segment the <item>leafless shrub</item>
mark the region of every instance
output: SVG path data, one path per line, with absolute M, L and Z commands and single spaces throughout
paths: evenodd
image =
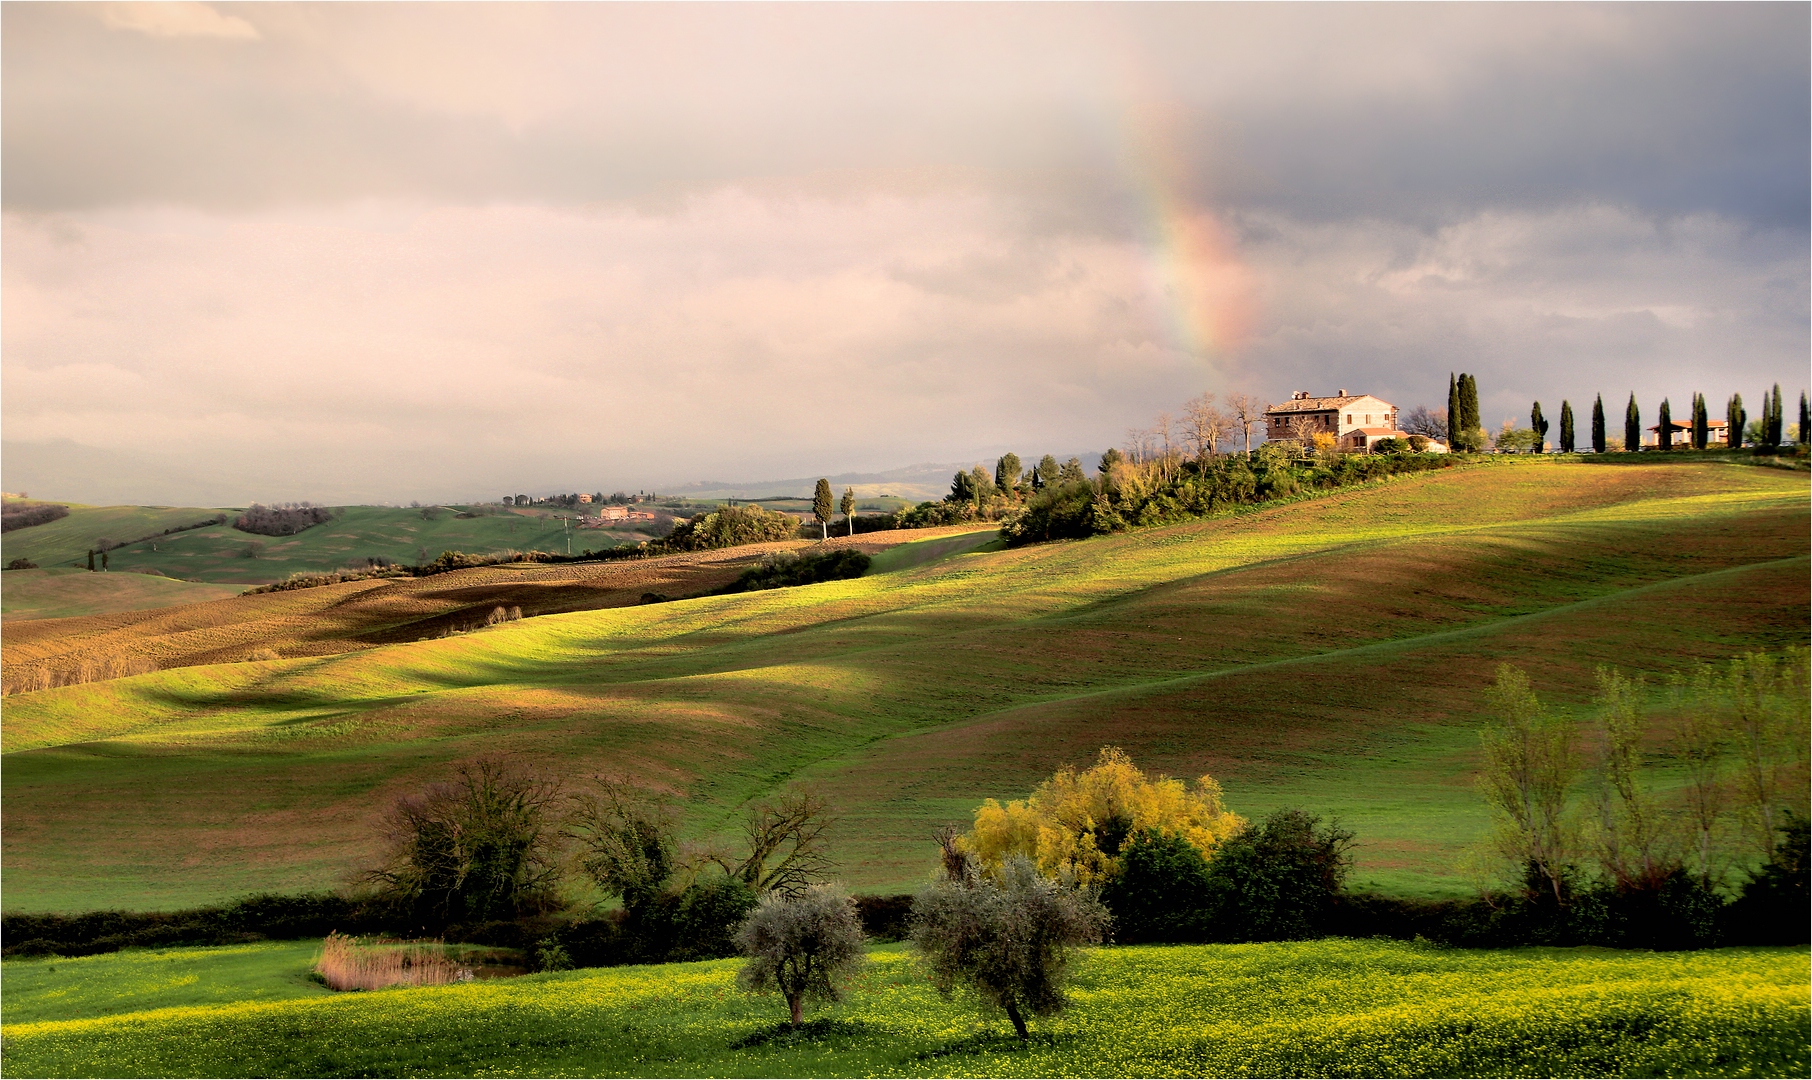
M 410 904 L 423 918 L 446 921 L 507 918 L 544 909 L 553 901 L 560 874 L 562 836 L 555 815 L 562 798 L 559 783 L 523 772 L 499 758 L 486 758 L 457 766 L 452 782 L 433 784 L 420 795 L 400 798 L 389 815 L 390 851 L 383 865 L 369 874 L 368 879 L 397 900 Z

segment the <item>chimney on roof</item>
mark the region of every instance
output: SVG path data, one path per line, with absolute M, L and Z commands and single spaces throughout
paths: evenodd
M 1337 395 L 1338 396 L 1343 398 L 1348 396 L 1348 391 L 1344 388 L 1340 388 Z
M 1293 393 L 1292 400 L 1306 400 L 1309 396 L 1309 392 L 1305 390 L 1300 390 Z

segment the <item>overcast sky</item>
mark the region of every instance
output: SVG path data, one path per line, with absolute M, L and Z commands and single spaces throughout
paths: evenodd
M 1696 390 L 1714 401 L 1808 382 L 1808 5 L 719 5 L 7 4 L 1 10 L 0 347 L 5 489 L 89 501 L 237 504 L 253 500 L 437 500 L 844 472 L 1118 443 L 1128 428 L 1199 393 L 1372 392 L 1404 407 L 1443 404 L 1450 370 L 1476 373 L 1487 424 L 1603 394 L 1616 413 L 1633 390 L 1649 419 L 1665 394 L 1680 415 Z

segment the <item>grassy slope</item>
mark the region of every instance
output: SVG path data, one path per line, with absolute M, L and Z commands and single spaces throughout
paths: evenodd
M 4 1012 L 7 1025 L 121 1015 L 163 1009 L 331 996 L 332 992 L 307 977 L 322 948 L 317 940 L 205 948 L 135 949 L 83 958 L 54 957 L 28 962 L 9 962 L 4 965 Z
M 85 570 L 49 568 L 6 572 L 0 580 L 0 615 L 9 621 L 70 618 L 127 611 L 159 609 L 236 596 L 243 590 L 238 586 L 190 583 L 147 574 L 127 573 L 90 573 Z
M 1327 941 L 1243 946 L 1144 947 L 1095 950 L 1079 964 L 1068 1013 L 1033 1022 L 1034 1038 L 1021 1048 L 1001 1018 L 982 1015 L 968 999 L 939 999 L 898 946 L 880 948 L 814 1037 L 732 1045 L 773 1033 L 785 1007 L 735 990 L 735 961 L 581 971 L 459 986 L 329 996 L 304 989 L 305 954 L 295 945 L 7 963 L 6 1067 L 14 1075 L 333 1075 L 926 1075 L 1805 1075 L 1808 982 L 1804 949 L 1725 950 L 1680 954 L 1534 949 L 1476 952 L 1380 942 Z M 242 1004 L 177 1007 L 109 1016 L 123 1004 L 210 1002 L 250 988 Z M 67 999 L 47 1000 L 49 987 L 70 972 Z M 163 988 L 187 966 L 193 981 L 185 988 Z M 270 971 L 258 980 L 248 966 L 262 956 Z
M 291 537 L 262 537 L 221 525 L 158 537 L 109 552 L 114 571 L 150 567 L 171 577 L 221 583 L 268 583 L 301 571 L 322 571 L 341 567 L 356 558 L 381 556 L 398 562 L 418 563 L 449 549 L 476 552 L 507 550 L 566 550 L 569 537 L 574 551 L 605 548 L 647 537 L 625 530 L 565 530 L 559 518 L 541 510 L 463 518 L 442 508 L 429 521 L 418 508 L 344 507 L 336 518 Z M 5 535 L 4 560 L 25 557 L 45 567 L 85 564 L 86 552 L 102 537 L 120 541 L 136 540 L 170 527 L 206 520 L 218 511 L 189 508 L 89 507 L 72 505 L 69 517 Z M 253 544 L 263 545 L 255 558 L 245 554 Z
M 525 617 L 636 605 L 650 592 L 671 596 L 701 595 L 730 584 L 747 564 L 769 551 L 805 549 L 805 541 L 788 541 L 649 559 L 595 563 L 505 564 L 419 578 L 378 579 L 244 596 L 172 610 L 137 610 L 8 626 L 3 667 L 6 685 L 42 685 L 22 679 L 29 669 L 65 670 L 109 658 L 140 657 L 160 669 L 237 662 L 274 651 L 281 657 L 325 656 L 392 643 L 424 640 L 481 625 L 497 606 L 520 608 Z M 828 541 L 833 548 L 847 546 L 878 554 L 906 540 L 956 533 L 946 544 L 913 544 L 945 554 L 994 539 L 992 530 L 964 534 L 947 528 L 930 532 L 874 532 Z M 24 571 L 11 574 L 67 573 L 94 580 L 145 575 L 104 575 L 70 571 Z M 224 591 L 232 587 L 180 584 L 180 588 Z
M 1500 660 L 1516 659 L 1563 705 L 1585 699 L 1596 662 L 1663 672 L 1697 659 L 1806 641 L 1807 481 L 1793 474 L 1707 465 L 1608 468 L 1534 461 L 1420 477 L 1245 515 L 1081 542 L 962 554 L 856 580 L 777 592 L 539 618 L 462 637 L 317 659 L 195 668 L 8 698 L 7 747 L 3 768 L 8 908 L 177 906 L 248 890 L 328 885 L 370 853 L 375 820 L 388 801 L 472 753 L 511 750 L 569 777 L 601 770 L 653 778 L 685 794 L 688 827 L 702 835 L 731 828 L 742 803 L 794 778 L 821 783 L 845 813 L 836 848 L 853 887 L 910 888 L 931 862 L 932 824 L 965 817 L 981 797 L 1016 797 L 1060 763 L 1086 761 L 1102 743 L 1121 743 L 1150 768 L 1222 778 L 1234 809 L 1251 814 L 1286 802 L 1339 812 L 1361 831 L 1360 881 L 1427 892 L 1453 890 L 1452 858 L 1484 825 L 1469 783 L 1479 692 Z

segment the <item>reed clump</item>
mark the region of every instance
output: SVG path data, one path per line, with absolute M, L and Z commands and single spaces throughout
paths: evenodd
M 382 989 L 386 987 L 439 985 L 472 980 L 471 969 L 462 967 L 447 955 L 441 942 L 414 942 L 379 939 L 368 941 L 336 932 L 328 935 L 314 969 L 326 986 L 339 991 Z

